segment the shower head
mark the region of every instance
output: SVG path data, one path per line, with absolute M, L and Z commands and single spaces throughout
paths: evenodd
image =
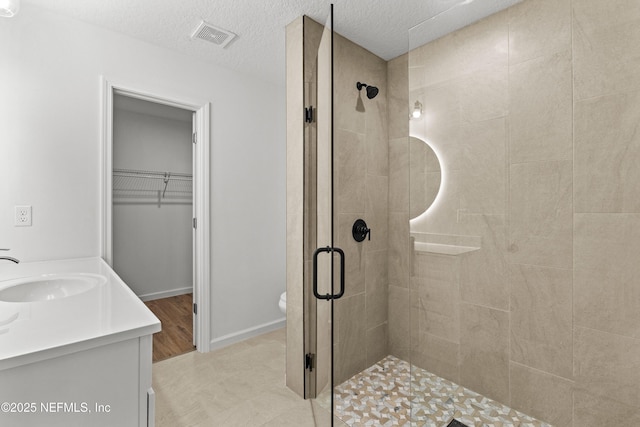
M 359 82 L 358 81 L 356 86 L 359 91 L 364 87 L 366 88 L 366 92 L 367 96 L 369 99 L 373 99 L 378 94 L 379 90 L 377 87 L 368 85 L 364 83 Z

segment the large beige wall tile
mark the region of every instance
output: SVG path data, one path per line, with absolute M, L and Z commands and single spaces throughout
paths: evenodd
M 350 296 L 365 292 L 365 283 L 366 263 L 365 250 L 362 242 L 356 242 L 352 236 L 352 229 L 353 223 L 362 216 L 359 214 L 338 214 L 338 223 L 336 229 L 338 234 L 335 238 L 334 243 L 345 252 L 345 295 Z M 324 254 L 319 257 L 324 256 L 328 258 L 328 255 Z M 334 271 L 338 273 L 337 267 Z M 340 262 L 336 262 L 336 267 Z
M 574 376 L 577 389 L 591 394 L 608 398 L 629 406 L 640 407 L 640 401 L 640 340 L 607 333 L 585 328 L 577 327 L 574 332 Z
M 409 157 L 410 161 L 409 172 L 409 190 L 410 188 L 409 208 L 410 216 L 413 218 L 425 211 L 427 203 L 427 191 L 428 187 L 426 167 L 427 158 L 426 153 L 426 147 L 429 147 L 422 140 L 415 138 L 410 138 L 409 143 Z
M 567 160 L 572 158 L 572 122 L 573 118 L 572 79 L 572 66 L 570 49 L 547 56 L 539 57 L 510 67 L 509 78 L 509 93 L 510 159 L 511 163 L 547 160 Z
M 523 265 L 512 265 L 510 277 L 511 285 L 511 360 L 547 372 L 570 379 L 572 378 L 573 361 L 572 332 L 573 321 L 572 314 L 572 270 Z
M 408 71 L 408 86 L 409 92 L 421 89 L 430 83 L 426 80 L 425 67 L 423 66 L 409 66 Z M 414 55 L 413 52 L 409 53 L 410 57 Z M 409 104 L 409 109 L 411 106 Z M 411 99 L 411 96 L 408 97 Z
M 458 59 L 462 68 L 458 71 L 467 74 L 474 73 L 483 68 L 489 65 L 503 64 L 508 65 L 508 44 L 509 40 L 508 33 L 509 28 L 508 15 L 506 10 L 489 16 L 482 20 L 451 34 L 453 43 L 457 48 Z
M 346 130 L 361 134 L 367 133 L 367 121 L 379 114 L 384 114 L 383 124 L 386 134 L 386 123 L 387 119 L 386 112 L 381 111 L 371 115 L 379 106 L 386 104 L 384 93 L 387 85 L 386 79 L 387 65 L 385 61 L 368 51 L 338 34 L 334 34 L 334 114 L 335 125 L 336 129 Z M 369 100 L 363 92 L 359 92 L 355 86 L 358 81 L 378 87 L 382 92 L 375 99 Z
M 368 329 L 375 327 L 387 321 L 388 317 L 388 271 L 387 262 L 388 254 L 386 250 L 381 251 L 367 252 L 365 256 L 366 260 L 365 277 L 366 303 L 366 324 Z
M 409 287 L 410 263 L 410 247 L 409 224 L 408 212 L 404 213 L 389 213 L 389 263 L 388 267 L 389 271 L 389 284 L 400 287 Z
M 405 138 L 408 136 L 409 114 L 408 85 L 408 60 L 409 54 L 405 54 L 392 60 L 387 63 L 387 78 L 388 122 L 388 133 L 389 139 Z
M 569 380 L 552 375 L 511 362 L 510 367 L 511 407 L 539 419 L 547 422 L 556 427 L 573 427 L 573 382 Z
M 371 77 L 371 73 L 366 70 L 367 58 L 371 53 L 338 35 L 334 40 L 334 77 L 333 81 L 334 87 L 334 128 L 361 134 L 366 133 L 366 114 L 360 110 L 367 98 L 357 90 L 356 85 L 358 81 L 376 85 L 373 81 L 366 81 L 366 77 Z
M 335 187 L 337 207 L 337 211 L 341 213 L 363 213 L 365 208 L 365 198 L 366 194 L 365 190 L 366 170 L 366 141 L 364 135 L 356 134 L 351 132 L 339 130 L 335 132 L 334 153 Z
M 496 119 L 462 125 L 460 142 L 462 166 L 461 171 L 460 208 L 476 213 L 504 215 L 506 210 L 506 195 L 507 175 L 508 171 L 506 158 L 507 138 L 506 122 L 504 118 Z
M 575 321 L 576 325 L 613 333 L 640 338 L 640 264 L 637 257 L 640 252 L 640 214 L 575 214 L 575 283 L 574 287 L 575 311 Z
M 326 34 L 322 25 L 307 16 L 302 16 L 300 19 L 302 20 L 304 28 L 304 61 L 305 65 L 304 70 L 304 83 L 316 83 L 318 78 L 317 74 L 318 51 L 324 34 Z
M 469 122 L 478 122 L 506 116 L 509 110 L 508 101 L 508 66 L 506 61 L 499 61 L 482 68 L 477 69 L 474 73 L 459 80 L 460 96 L 460 112 L 462 121 Z
M 304 396 L 305 369 L 304 363 L 301 359 L 300 354 L 304 354 L 304 327 L 302 305 L 297 309 L 290 309 L 287 303 L 286 353 L 286 385 L 300 396 Z
M 434 309 L 428 309 L 433 306 L 436 298 L 432 298 L 428 292 L 436 286 L 434 284 L 431 288 L 419 291 L 411 290 L 412 305 L 416 306 L 417 310 L 411 312 L 416 314 L 420 335 L 427 334 L 455 343 L 459 343 L 460 327 L 460 303 L 457 301 L 447 301 L 447 303 L 438 306 Z M 451 310 L 445 310 L 444 306 L 448 306 Z
M 409 212 L 409 137 L 403 137 L 389 140 L 389 188 L 388 192 L 389 202 L 389 212 Z
M 413 270 L 412 277 L 418 279 L 427 279 L 425 280 L 419 280 L 412 284 L 412 289 L 419 290 L 419 288 L 429 281 L 436 281 L 449 284 L 456 289 L 459 278 L 459 258 L 453 256 L 433 254 L 420 252 L 415 252 L 413 255 L 414 259 L 413 264 Z M 459 296 L 454 289 L 449 297 Z
M 426 175 L 425 198 L 426 202 L 426 207 L 423 212 L 431 207 L 435 201 L 439 193 L 442 186 L 442 172 L 428 172 Z
M 300 118 L 300 112 L 303 107 L 303 19 L 298 18 L 286 27 L 287 117 L 287 179 L 286 192 L 287 196 L 286 219 L 287 234 L 286 251 L 287 266 L 286 273 L 287 291 L 291 300 L 291 307 L 287 306 L 287 364 L 286 368 L 287 386 L 301 396 L 304 394 L 304 368 L 302 360 L 297 355 L 304 353 L 303 331 L 301 326 L 303 322 L 302 301 L 303 269 L 304 264 L 303 253 L 303 169 L 304 161 L 303 144 L 304 126 Z
M 424 81 L 430 84 L 437 83 L 469 75 L 491 64 L 507 63 L 508 45 L 508 22 L 506 12 L 500 12 L 460 30 L 420 47 L 411 52 L 409 67 L 424 67 L 423 73 Z
M 509 307 L 509 289 L 507 279 L 508 274 L 507 267 L 507 229 L 504 215 L 485 215 L 460 213 L 460 225 L 462 234 L 469 236 L 479 236 L 481 240 L 481 249 L 467 254 L 461 257 L 461 267 L 460 282 L 461 300 L 467 302 L 507 311 Z
M 640 119 L 640 90 L 582 101 L 576 104 L 575 125 L 575 202 L 576 212 L 640 212 L 640 169 L 638 165 L 640 161 L 640 135 L 637 131 L 637 126 Z
M 389 288 L 388 313 L 389 319 L 388 323 L 389 343 L 389 352 L 399 358 L 405 360 L 409 360 L 410 354 L 410 292 L 408 288 L 390 285 Z
M 460 225 L 458 221 L 460 206 L 461 171 L 456 171 L 446 170 L 447 165 L 443 163 L 444 168 L 440 190 L 437 198 L 426 214 L 422 215 L 412 220 L 411 227 L 411 231 L 417 231 L 436 234 L 443 234 L 456 235 L 460 234 Z
M 429 334 L 455 343 L 459 342 L 460 315 L 459 300 L 459 260 L 455 257 L 424 254 L 418 254 L 414 256 L 415 268 L 415 274 L 411 280 L 411 301 L 412 307 L 417 309 L 419 331 L 421 335 Z
M 378 362 L 389 354 L 388 345 L 388 325 L 386 322 L 366 331 L 366 366 L 368 367 Z
M 461 384 L 470 389 L 508 405 L 509 401 L 509 357 L 508 353 L 509 337 L 509 313 L 470 304 L 463 303 L 460 308 L 461 312 L 460 373 Z
M 302 306 L 303 290 L 304 266 L 303 239 L 303 219 L 302 214 L 293 214 L 287 213 L 287 241 L 286 245 L 287 257 L 287 266 L 286 277 L 288 298 L 291 298 L 292 306 Z
M 366 368 L 366 357 L 365 296 L 362 294 L 350 297 L 344 297 L 335 301 L 334 306 L 335 313 L 334 316 L 335 321 L 334 326 L 334 373 L 336 383 L 340 383 Z
M 366 124 L 365 128 L 366 140 L 366 153 L 367 157 L 366 170 L 368 174 L 377 175 L 388 176 L 389 172 L 388 131 L 387 123 L 388 119 L 386 91 L 384 87 L 381 87 L 377 96 L 372 100 L 368 100 L 366 114 Z M 386 74 L 384 79 L 386 82 Z
M 573 209 L 572 202 L 572 166 L 570 161 L 540 162 L 523 163 L 511 165 L 510 184 L 510 259 L 512 263 L 537 265 L 562 268 L 572 268 L 572 248 Z
M 640 89 L 640 76 L 637 71 L 640 67 L 640 46 L 637 42 L 640 37 L 640 6 L 636 0 L 618 0 L 614 2 L 604 2 L 597 0 L 573 0 L 574 53 L 574 72 L 576 100 L 582 100 L 593 97 Z
M 571 0 L 526 0 L 508 9 L 509 25 L 509 64 L 512 65 L 542 56 L 546 56 L 571 49 Z
M 318 390 L 322 390 L 330 383 L 331 365 L 331 352 L 333 348 L 333 340 L 331 328 L 331 303 L 328 301 L 318 301 L 316 307 L 316 342 L 316 386 Z M 312 340 L 308 330 L 305 336 L 310 340 Z M 314 298 L 311 294 L 308 298 Z
M 418 120 L 411 120 L 409 124 L 411 135 L 427 141 L 438 154 L 443 168 L 450 170 L 457 170 L 461 169 L 460 126 L 461 121 L 460 90 L 460 84 L 456 81 L 449 81 L 444 83 L 429 86 L 416 93 L 410 93 L 410 103 L 414 104 L 417 99 L 423 104 L 423 117 Z
M 460 382 L 460 368 L 459 359 L 460 345 L 432 335 L 424 333 L 419 335 L 418 343 L 411 352 L 410 359 L 412 364 L 451 381 L 458 383 Z
M 629 406 L 607 398 L 590 394 L 579 390 L 574 391 L 574 427 L 615 427 L 627 425 L 632 426 L 640 425 L 640 409 L 636 406 Z
M 387 176 L 370 175 L 366 175 L 365 181 L 366 187 L 365 211 L 363 217 L 371 231 L 370 235 L 361 244 L 366 251 L 386 250 L 388 246 L 388 196 L 389 180 Z

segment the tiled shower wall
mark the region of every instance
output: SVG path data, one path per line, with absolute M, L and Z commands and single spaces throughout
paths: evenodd
M 346 257 L 346 295 L 335 303 L 335 329 L 334 333 L 335 381 L 340 383 L 377 362 L 388 354 L 387 302 L 388 286 L 387 252 L 388 242 L 388 186 L 387 95 L 387 65 L 385 61 L 335 33 L 334 46 L 334 180 L 334 245 L 343 249 Z M 303 265 L 306 270 L 304 274 L 310 277 L 311 263 L 303 258 L 304 239 L 311 239 L 303 232 L 304 207 L 303 187 L 305 180 L 303 168 L 305 156 L 304 128 L 302 122 L 303 90 L 313 88 L 314 72 L 323 72 L 309 56 L 309 47 L 316 49 L 324 27 L 306 17 L 301 17 L 287 26 L 287 306 L 287 385 L 302 396 L 304 387 L 303 346 Z M 371 230 L 371 239 L 358 243 L 352 238 L 352 225 L 358 217 L 364 219 Z M 360 94 L 355 86 L 358 81 L 378 87 L 380 93 L 373 99 L 368 99 L 364 90 Z M 330 324 L 318 314 L 318 341 L 324 340 L 321 331 L 329 331 Z M 319 342 L 319 365 L 326 357 L 323 342 Z M 318 133 L 327 122 L 320 123 L 324 111 L 318 111 Z M 303 60 L 303 37 L 308 56 Z M 322 306 L 328 302 L 319 302 L 318 313 L 324 313 Z M 319 192 L 328 194 L 326 189 L 318 188 Z M 318 227 L 322 228 L 323 221 L 319 218 Z M 324 381 L 319 379 L 320 388 Z
M 345 251 L 346 260 L 346 292 L 344 297 L 336 301 L 336 332 L 334 336 L 335 366 L 335 383 L 340 383 L 377 362 L 388 354 L 387 340 L 388 284 L 387 252 L 388 240 L 388 186 L 387 97 L 387 62 L 348 40 L 336 34 L 334 40 L 334 108 L 335 216 L 334 220 L 336 245 Z M 352 238 L 352 225 L 358 217 L 364 219 L 371 230 L 371 239 L 358 243 Z M 356 88 L 357 81 L 379 87 L 379 94 L 373 99 L 368 99 L 364 88 L 360 94 Z
M 417 49 L 388 63 L 389 89 L 389 352 L 462 385 L 558 426 L 595 427 L 640 424 L 640 262 L 640 131 L 640 3 L 632 0 L 526 0 L 520 4 Z M 433 239 L 454 236 L 480 236 L 481 250 L 455 256 L 406 251 L 409 246 L 407 106 L 417 98 L 424 104 L 425 119 L 411 122 L 411 134 L 427 140 L 438 150 L 445 173 L 444 193 L 426 217 L 411 223 L 411 231 Z M 409 80 L 409 100 L 400 95 Z

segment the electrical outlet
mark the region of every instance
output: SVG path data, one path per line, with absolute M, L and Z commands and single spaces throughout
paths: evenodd
M 15 206 L 14 226 L 32 226 L 32 206 Z

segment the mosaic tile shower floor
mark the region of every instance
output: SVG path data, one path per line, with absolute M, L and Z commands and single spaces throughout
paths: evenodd
M 409 363 L 392 356 L 388 356 L 379 362 L 336 387 L 335 403 L 337 416 L 349 426 L 409 426 L 442 427 L 447 426 L 454 418 L 470 427 L 552 427 L 552 426 L 510 408 L 452 382 L 439 377 L 423 369 L 415 367 L 411 370 Z

